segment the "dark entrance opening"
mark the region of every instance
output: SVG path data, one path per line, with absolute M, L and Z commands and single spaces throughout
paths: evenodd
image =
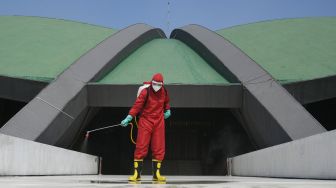
M 166 154 L 162 170 L 162 174 L 175 175 L 226 175 L 226 158 L 235 156 L 255 150 L 252 144 L 240 123 L 233 116 L 229 109 L 217 109 L 201 108 L 197 109 L 193 108 L 176 108 L 172 110 L 172 116 L 166 122 Z M 88 141 L 84 148 L 79 144 L 83 142 L 84 136 L 74 149 L 80 151 L 103 157 L 103 161 L 102 174 L 129 174 L 131 168 L 135 146 L 130 140 L 130 126 L 125 128 L 119 127 L 108 129 L 90 134 Z M 101 108 L 98 114 L 92 120 L 86 130 L 93 129 L 119 123 L 127 115 L 129 108 Z M 143 174 L 151 174 L 151 153 L 149 152 L 144 165 Z M 136 128 L 133 136 L 136 137 Z
M 27 104 L 23 102 L 21 102 L 5 99 L 1 99 L 0 97 L 0 128 L 8 121 L 19 111 Z
M 335 119 L 336 111 L 335 105 L 336 107 L 336 98 L 332 98 L 334 99 L 330 99 L 317 102 L 305 105 L 305 108 L 325 127 L 328 131 L 336 129 L 336 123 Z

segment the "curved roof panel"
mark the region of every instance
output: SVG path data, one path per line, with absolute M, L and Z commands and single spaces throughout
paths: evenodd
M 116 30 L 70 21 L 36 17 L 10 16 L 0 16 L 0 75 L 25 78 L 35 80 L 39 80 L 48 81 L 52 80 L 83 54 L 114 33 Z
M 253 59 L 278 80 L 284 83 L 303 80 L 307 80 L 324 77 L 336 74 L 336 17 L 324 17 L 322 18 L 313 18 L 291 19 L 268 21 L 238 26 L 217 31 L 217 33 L 229 40 L 237 46 Z
M 229 84 L 227 80 L 218 73 L 203 59 L 195 52 L 185 44 L 175 39 L 154 39 L 141 47 L 128 57 L 100 81 L 98 83 L 121 84 L 140 84 L 144 81 L 150 81 L 153 74 L 160 71 L 164 76 L 166 84 Z

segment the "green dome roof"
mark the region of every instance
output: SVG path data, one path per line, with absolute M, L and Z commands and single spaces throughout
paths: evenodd
M 174 39 L 154 39 L 138 49 L 123 61 L 113 70 L 99 82 L 101 83 L 124 84 L 140 84 L 144 81 L 150 81 L 154 73 L 159 72 L 163 74 L 166 83 L 170 84 L 172 83 L 195 84 L 228 84 L 228 82 L 211 67 L 195 52 L 182 42 Z
M 28 79 L 49 81 L 53 79 L 70 65 L 83 54 L 114 33 L 116 30 L 71 21 L 34 17 L 12 16 L 0 16 L 0 75 L 4 75 L 14 77 L 28 78 Z
M 325 17 L 321 18 L 290 19 L 270 21 L 249 24 L 234 27 L 217 31 L 217 33 L 229 40 L 253 59 L 278 80 L 284 82 L 290 82 L 303 80 L 307 80 L 324 77 L 336 74 L 336 17 Z
M 284 83 L 319 78 L 336 74 L 336 17 L 326 17 L 322 18 L 313 18 L 291 19 L 268 21 L 238 26 L 216 31 L 216 32 L 229 40 L 258 63 L 276 79 Z M 116 32 L 116 30 L 77 22 L 35 17 L 11 16 L 0 16 L 0 75 L 46 81 L 52 80 L 80 57 L 99 43 Z M 227 80 L 220 75 L 211 67 L 196 53 L 182 42 L 172 39 L 155 39 L 142 46 L 125 59 L 113 70 L 98 82 L 100 83 L 123 84 L 138 84 L 144 81 L 150 80 L 153 73 L 160 72 L 165 76 L 166 83 L 198 84 L 229 84 Z

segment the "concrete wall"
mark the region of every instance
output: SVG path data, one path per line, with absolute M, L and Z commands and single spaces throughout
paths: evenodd
M 165 85 L 169 93 L 170 99 L 170 103 L 172 107 L 177 108 L 181 107 L 184 108 L 238 108 L 241 106 L 241 102 L 242 88 L 240 84 L 224 85 L 189 85 L 172 84 L 170 85 Z M 88 101 L 89 105 L 95 107 L 129 107 L 133 105 L 135 100 L 135 95 L 140 85 L 123 85 L 103 84 L 99 84 L 91 83 L 87 86 L 88 96 L 89 100 Z
M 64 149 L 48 145 L 35 142 L 14 137 L 0 134 L 0 175 L 67 175 L 90 174 L 98 174 L 98 166 L 99 162 L 98 157 L 86 154 Z
M 324 133 L 323 133 L 298 140 L 249 153 L 232 158 L 228 163 L 231 165 L 231 174 L 239 176 L 252 176 L 275 177 L 298 178 L 332 179 L 336 179 L 336 130 Z

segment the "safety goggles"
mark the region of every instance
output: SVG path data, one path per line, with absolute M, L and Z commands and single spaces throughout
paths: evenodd
M 163 84 L 163 82 L 160 82 L 152 81 L 152 85 L 155 86 L 162 86 Z

